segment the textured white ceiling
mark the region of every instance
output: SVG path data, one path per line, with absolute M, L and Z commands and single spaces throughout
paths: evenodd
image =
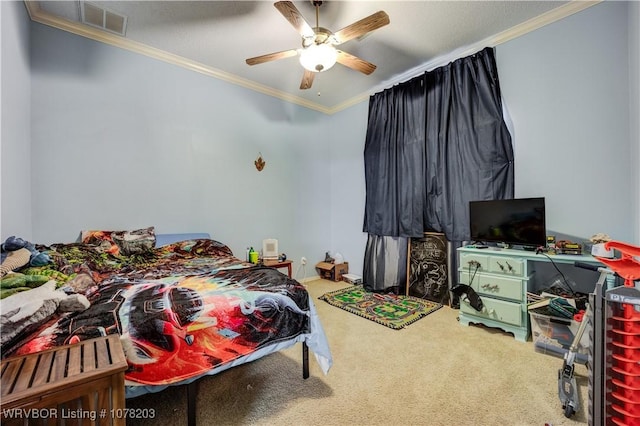
M 338 64 L 328 71 L 317 75 L 311 89 L 304 91 L 299 89 L 303 71 L 296 57 L 253 66 L 246 65 L 245 58 L 301 47 L 301 38 L 291 25 L 269 1 L 92 1 L 96 4 L 128 16 L 126 36 L 114 44 L 122 46 L 131 41 L 173 54 L 172 58 L 185 58 L 207 70 L 213 75 L 251 88 L 329 113 L 339 110 L 391 85 L 488 45 L 492 46 L 585 8 L 598 2 L 534 1 L 327 1 L 320 7 L 320 26 L 336 31 L 379 10 L 383 10 L 390 16 L 390 24 L 370 33 L 360 40 L 355 39 L 341 45 L 341 49 L 376 64 L 376 71 L 368 76 Z M 32 19 L 77 33 L 80 6 L 78 1 L 27 2 Z M 295 5 L 311 25 L 315 27 L 315 10 L 309 1 L 295 1 Z

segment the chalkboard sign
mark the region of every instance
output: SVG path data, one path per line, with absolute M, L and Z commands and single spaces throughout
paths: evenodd
M 447 241 L 443 233 L 425 233 L 423 238 L 410 238 L 408 243 L 407 268 L 407 295 L 413 296 L 445 304 L 448 300 L 449 296 L 448 281 L 448 254 Z

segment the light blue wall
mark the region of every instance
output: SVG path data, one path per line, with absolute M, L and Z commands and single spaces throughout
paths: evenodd
M 0 230 L 2 242 L 11 235 L 18 235 L 28 238 L 32 238 L 31 169 L 30 130 L 31 123 L 30 100 L 31 90 L 29 64 L 29 19 L 23 1 L 15 2 L 1 1 L 0 6 L 1 30 L 1 112 L 0 124 L 1 129 L 0 140 L 1 173 Z
M 33 198 L 34 234 L 39 242 L 73 241 L 81 229 L 126 229 L 155 225 L 157 232 L 185 232 L 204 231 L 230 246 L 236 255 L 243 258 L 247 244 L 259 248 L 263 238 L 279 238 L 280 249 L 296 260 L 305 255 L 311 263 L 321 258 L 330 243 L 330 205 L 321 198 L 321 189 L 330 179 L 330 150 L 323 131 L 329 127 L 327 116 L 165 63 L 34 23 L 32 29 Z M 267 164 L 262 173 L 256 170 L 254 163 L 260 152 Z
M 631 140 L 630 97 L 630 61 L 628 21 L 629 4 L 625 2 L 604 2 L 499 46 L 496 51 L 501 87 L 514 122 L 515 174 L 516 196 L 546 196 L 547 230 L 587 238 L 596 233 L 603 232 L 618 240 L 638 243 L 638 188 L 636 175 L 638 139 Z
M 350 272 L 362 276 L 364 251 L 367 239 L 366 234 L 362 232 L 363 225 L 365 194 L 364 167 L 364 144 L 366 133 L 368 110 L 368 102 L 363 102 L 343 111 L 331 118 L 331 162 L 330 166 L 331 174 L 330 186 L 331 190 L 331 248 L 332 254 L 339 252 L 349 263 Z

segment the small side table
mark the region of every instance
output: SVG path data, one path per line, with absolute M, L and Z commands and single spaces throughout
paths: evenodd
M 1 393 L 2 423 L 9 425 L 43 424 L 58 425 L 70 424 L 123 426 L 126 422 L 124 372 L 128 367 L 118 335 L 106 336 L 27 355 L 7 358 L 1 362 Z M 30 413 L 38 414 L 29 419 Z
M 273 259 L 275 260 L 263 260 L 263 265 L 266 266 L 278 269 L 280 268 L 284 268 L 286 267 L 288 271 L 288 277 L 292 279 L 292 265 L 293 261 L 291 260 L 287 260 L 281 261 L 277 260 Z

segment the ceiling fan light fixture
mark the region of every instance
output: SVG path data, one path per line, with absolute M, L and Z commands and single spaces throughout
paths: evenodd
M 313 72 L 323 72 L 333 67 L 337 60 L 337 51 L 334 46 L 327 44 L 319 44 L 313 43 L 307 47 L 302 49 L 299 60 L 301 65 L 306 69 Z
M 315 74 L 329 70 L 338 62 L 342 65 L 367 75 L 371 74 L 377 67 L 373 64 L 335 47 L 352 39 L 362 37 L 366 34 L 391 23 L 388 16 L 384 11 L 379 11 L 347 26 L 335 33 L 319 25 L 319 7 L 323 2 L 319 0 L 310 0 L 316 10 L 316 24 L 313 28 L 304 18 L 292 1 L 281 0 L 274 3 L 275 7 L 288 22 L 292 25 L 302 38 L 302 44 L 301 48 L 277 52 L 250 58 L 244 61 L 250 66 L 298 55 L 300 64 L 305 69 L 299 89 L 303 90 L 311 88 Z

